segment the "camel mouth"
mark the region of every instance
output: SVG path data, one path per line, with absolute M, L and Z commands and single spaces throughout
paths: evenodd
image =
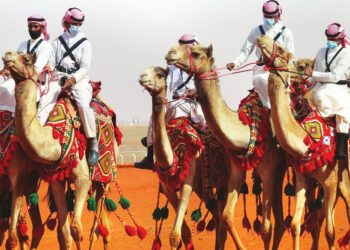
M 166 58 L 166 61 L 168 65 L 175 65 L 176 64 L 178 60 L 176 59 L 170 59 Z

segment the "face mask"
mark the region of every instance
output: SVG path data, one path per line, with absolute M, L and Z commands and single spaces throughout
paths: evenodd
M 337 47 L 338 46 L 337 42 L 333 41 L 327 41 L 327 48 L 332 49 Z
M 69 32 L 70 33 L 74 35 L 80 32 L 80 27 L 79 26 L 71 25 L 70 26 L 68 30 Z
M 42 32 L 41 30 L 37 31 L 35 31 L 29 30 L 30 37 L 34 40 L 40 37 L 40 36 Z
M 267 18 L 263 18 L 263 22 L 265 26 L 269 27 L 273 26 L 276 22 L 275 19 L 271 18 L 273 19 Z

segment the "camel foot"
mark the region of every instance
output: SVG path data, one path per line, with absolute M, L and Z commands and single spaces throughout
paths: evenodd
M 109 248 L 110 243 L 109 245 L 110 242 L 110 236 L 103 238 L 104 250 L 108 250 Z
M 15 232 L 9 232 L 9 234 L 8 238 L 6 242 L 6 249 L 9 250 L 15 250 L 17 249 L 18 241 L 17 237 Z
M 170 237 L 170 242 L 171 250 L 175 250 L 178 249 L 179 246 L 181 242 L 181 237 L 179 233 L 175 232 L 171 232 Z
M 71 235 L 76 244 L 77 248 L 77 249 L 81 249 L 81 243 L 83 239 L 82 234 L 82 226 L 77 223 L 73 223 L 70 227 Z

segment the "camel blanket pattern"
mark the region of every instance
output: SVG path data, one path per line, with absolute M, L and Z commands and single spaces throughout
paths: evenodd
M 317 169 L 327 164 L 334 165 L 335 143 L 334 134 L 335 126 L 334 122 L 330 123 L 326 123 L 319 114 L 316 109 L 311 111 L 299 124 L 303 127 L 308 134 L 304 140 L 304 142 L 308 147 L 308 154 L 302 158 L 298 158 L 292 157 L 288 155 L 288 163 L 297 170 L 302 173 L 312 173 Z
M 268 109 L 263 106 L 261 101 L 258 95 L 254 90 L 250 90 L 249 95 L 241 101 L 238 110 L 239 117 L 243 124 L 250 126 L 250 140 L 247 151 L 245 153 L 234 151 L 230 152 L 232 153 L 237 164 L 244 170 L 248 170 L 256 168 L 259 164 L 263 156 L 265 149 L 264 141 L 270 139 L 271 134 Z
M 190 162 L 192 157 L 202 150 L 203 146 L 202 142 L 197 132 L 193 126 L 189 123 L 188 118 L 184 117 L 180 117 L 170 121 L 166 128 L 174 155 L 174 161 L 170 169 L 164 172 L 160 170 L 159 165 L 156 161 L 155 165 L 156 165 L 155 169 L 158 174 L 160 179 L 166 182 L 171 188 L 175 189 L 179 189 L 181 185 L 189 174 Z
M 76 106 L 67 97 L 59 98 L 59 100 L 50 114 L 47 125 L 53 127 L 53 135 L 55 139 L 59 139 L 62 146 L 62 154 L 59 162 L 54 168 L 50 167 L 47 167 L 43 170 L 42 175 L 43 179 L 47 181 L 62 180 L 68 178 L 73 168 L 77 166 L 78 160 L 82 160 L 85 152 L 86 144 L 86 139 L 84 135 L 82 126 Z M 91 106 L 95 111 L 97 132 L 97 137 L 99 142 L 100 158 L 94 169 L 92 175 L 92 181 L 107 183 L 113 180 L 116 176 L 116 157 L 114 149 L 115 145 L 114 144 L 115 133 L 117 133 L 117 141 L 121 143 L 121 134 L 118 128 L 114 126 L 113 118 L 110 114 L 114 114 L 112 110 L 107 107 L 99 98 L 93 98 Z
M 14 119 L 12 116 L 12 112 L 4 110 L 1 110 L 0 113 L 0 167 L 0 175 L 5 173 L 5 167 L 9 167 L 11 158 L 12 158 L 12 153 L 15 149 L 15 143 L 12 142 L 11 137 L 14 133 Z

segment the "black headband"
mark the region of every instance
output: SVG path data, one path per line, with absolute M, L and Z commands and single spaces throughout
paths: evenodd
M 195 42 L 199 43 L 194 39 L 185 41 L 180 39 L 178 40 L 179 44 L 188 44 L 197 43 Z
M 42 22 L 46 20 L 43 18 L 28 18 L 27 21 L 29 22 L 31 21 Z

